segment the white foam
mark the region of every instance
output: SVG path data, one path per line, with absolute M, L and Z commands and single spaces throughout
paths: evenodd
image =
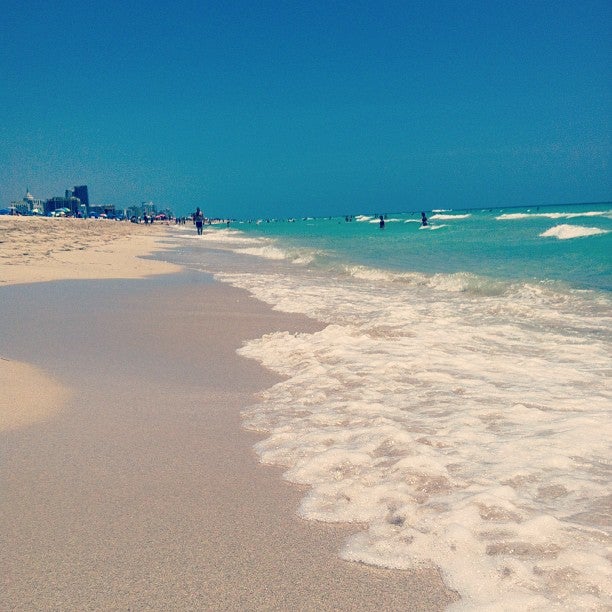
M 210 232 L 205 232 L 203 236 L 189 236 L 190 239 L 202 241 L 208 246 L 237 253 L 275 261 L 287 260 L 297 264 L 305 265 L 313 261 L 321 251 L 306 249 L 299 249 L 289 250 L 280 248 L 273 239 L 262 237 L 250 237 L 240 231 L 224 229 Z
M 472 216 L 471 214 L 438 214 L 431 215 L 430 219 L 449 220 L 457 220 L 464 219 L 468 218 Z
M 249 248 L 243 248 L 238 251 L 244 254 L 251 255 L 267 259 L 277 260 L 281 260 L 286 258 L 286 252 L 280 249 L 270 245 L 265 246 Z
M 425 230 L 437 230 L 447 226 L 447 224 L 437 224 L 435 225 L 431 225 L 423 226 L 423 225 L 418 229 Z
M 572 219 L 582 217 L 604 217 L 608 218 L 612 213 L 612 211 L 587 211 L 571 213 L 572 212 L 553 212 L 531 213 L 507 213 L 494 217 L 498 220 L 519 220 L 535 218 L 564 219 Z
M 343 267 L 344 272 L 357 279 L 390 283 L 400 283 L 410 285 L 416 285 L 449 292 L 467 292 L 477 295 L 501 295 L 508 292 L 514 292 L 514 288 L 504 283 L 469 273 L 441 274 L 428 275 L 415 272 L 395 272 L 390 270 L 356 265 Z
M 375 280 L 392 282 L 398 275 L 390 271 L 381 269 L 354 265 L 356 266 L 345 266 L 345 271 L 353 277 L 368 280 Z
M 343 558 L 399 569 L 429 565 L 439 567 L 447 585 L 463 597 L 454 609 L 511 609 L 518 604 L 526 609 L 603 608 L 610 604 L 610 571 L 606 556 L 609 540 L 600 519 L 609 491 L 607 467 L 611 430 L 610 324 L 602 315 L 607 309 L 574 294 L 562 296 L 538 284 L 489 293 L 471 290 L 484 282 L 468 275 L 395 274 L 356 266 L 343 278 L 317 274 L 251 273 L 219 274 L 220 279 L 249 289 L 254 295 L 285 311 L 304 313 L 328 325 L 317 334 L 272 333 L 245 345 L 239 353 L 258 360 L 287 379 L 264 392 L 261 403 L 244 411 L 245 425 L 268 434 L 256 447 L 262 461 L 285 467 L 285 478 L 311 487 L 298 511 L 305 518 L 327 521 L 354 521 L 367 527 L 348 540 L 340 553 Z
M 541 237 L 554 237 L 563 240 L 582 237 L 605 234 L 609 232 L 609 230 L 591 227 L 578 226 L 565 224 L 561 224 L 553 227 L 540 234 Z
M 241 231 L 228 229 L 210 231 L 205 229 L 203 235 L 199 236 L 194 229 L 187 228 L 179 226 L 178 231 L 184 232 L 188 231 L 188 235 L 180 235 L 181 239 L 190 239 L 202 241 L 238 246 L 253 245 L 261 245 L 265 239 L 252 237 L 248 236 Z

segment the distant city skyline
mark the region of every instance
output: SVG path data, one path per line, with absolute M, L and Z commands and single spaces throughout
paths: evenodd
M 612 199 L 610 156 L 612 7 L 607 0 L 518 2 L 491 0 L 421 2 L 356 0 L 350 3 L 265 1 L 256 4 L 242 0 L 224 4 L 180 0 L 171 6 L 160 1 L 94 5 L 68 0 L 40 6 L 9 0 L 2 7 L 6 35 L 0 60 L 5 98 L 0 155 L 0 208 L 23 196 L 26 186 L 39 197 L 63 194 L 66 185 L 89 185 L 93 200 L 127 208 L 147 200 L 185 215 L 200 206 L 208 216 L 236 218 L 318 216 L 440 208 L 488 207 L 605 201 Z M 58 34 L 65 34 L 67 23 L 73 35 L 58 45 Z M 17 35 L 26 25 L 28 41 Z
M 456 211 L 479 210 L 485 208 L 499 209 L 503 208 L 550 207 L 562 205 L 575 206 L 612 203 L 612 200 L 603 200 L 601 201 L 567 202 L 547 202 L 527 204 L 519 203 L 503 205 L 453 207 Z M 175 213 L 171 207 L 160 208 L 154 201 L 143 201 L 125 207 L 112 204 L 106 204 L 111 208 L 119 210 L 141 209 L 154 212 L 161 210 L 171 212 L 174 217 L 191 216 L 193 211 L 189 210 Z M 341 217 L 348 213 L 339 213 L 323 213 L 316 215 L 255 215 L 231 216 L 207 215 L 207 218 L 245 220 L 256 218 L 263 218 L 284 220 L 288 218 L 312 216 L 319 217 L 326 217 L 330 216 Z M 430 208 L 421 207 L 392 210 L 381 210 L 358 211 L 358 213 L 369 213 L 374 215 L 412 212 L 437 210 L 435 206 Z M 17 202 L 32 200 L 44 204 L 44 202 L 62 198 L 62 196 L 54 196 L 38 198 L 26 187 L 25 196 L 11 201 L 11 206 Z M 96 203 L 89 203 L 89 198 L 85 203 L 77 194 L 77 186 L 70 190 L 65 190 L 65 198 L 68 198 L 69 191 L 86 206 L 91 206 L 97 208 L 104 208 L 105 204 Z M 9 208 L 0 205 L 0 210 L 5 210 Z M 80 188 L 87 190 L 87 185 Z
M 50 197 L 42 198 L 35 197 L 27 186 L 24 196 L 20 199 L 11 200 L 10 206 L 0 206 L 0 215 L 10 214 L 27 215 L 64 216 L 85 217 L 105 217 L 122 220 L 134 217 L 154 216 L 162 214 L 169 218 L 175 217 L 175 213 L 169 207 L 161 208 L 151 201 L 145 201 L 125 207 L 118 206 L 108 203 L 93 203 L 89 201 L 89 191 L 87 185 L 79 185 L 69 189 L 65 189 L 64 196 L 55 195 Z

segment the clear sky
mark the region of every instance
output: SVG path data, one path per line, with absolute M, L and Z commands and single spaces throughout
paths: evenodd
M 0 33 L 0 208 L 23 196 L 27 187 L 40 199 L 62 194 L 73 185 L 88 184 L 92 203 L 127 206 L 148 200 L 181 214 L 201 206 L 208 215 L 237 217 L 322 215 L 461 207 L 600 201 L 612 200 L 612 172 L 610 166 L 610 118 L 612 114 L 612 3 L 608 0 L 414 0 L 283 0 L 149 1 L 107 0 L 3 0 Z

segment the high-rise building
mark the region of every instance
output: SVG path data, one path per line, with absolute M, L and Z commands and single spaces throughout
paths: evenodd
M 75 186 L 73 190 L 73 196 L 79 199 L 82 205 L 89 207 L 88 189 L 86 185 L 80 186 Z
M 46 200 L 44 206 L 45 214 L 53 213 L 59 209 L 66 209 L 65 212 L 75 215 L 80 212 L 81 203 L 80 199 L 73 196 L 61 197 L 57 196 Z

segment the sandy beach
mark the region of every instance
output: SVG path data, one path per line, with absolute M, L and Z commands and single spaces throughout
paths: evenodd
M 97 221 L 0 217 L 0 301 L 2 308 L 0 359 L 0 420 L 2 440 L 2 531 L 0 559 L 3 569 L 0 609 L 7 610 L 441 610 L 457 598 L 446 590 L 435 568 L 407 571 L 386 570 L 340 560 L 337 554 L 343 539 L 358 526 L 305 522 L 295 515 L 303 490 L 282 480 L 281 470 L 260 465 L 252 448 L 258 437 L 241 428 L 240 411 L 279 378 L 236 352 L 246 340 L 272 331 L 309 332 L 320 325 L 303 317 L 275 312 L 243 291 L 213 281 L 208 275 L 163 262 L 163 250 L 173 243 L 173 227 Z M 156 251 L 157 259 L 142 258 Z
M 137 257 L 159 247 L 159 238 L 167 233 L 168 226 L 160 223 L 148 225 L 90 219 L 0 216 L 0 286 L 4 285 L 68 279 L 139 278 L 152 274 L 170 273 L 179 270 L 177 266 L 159 261 L 155 262 Z

